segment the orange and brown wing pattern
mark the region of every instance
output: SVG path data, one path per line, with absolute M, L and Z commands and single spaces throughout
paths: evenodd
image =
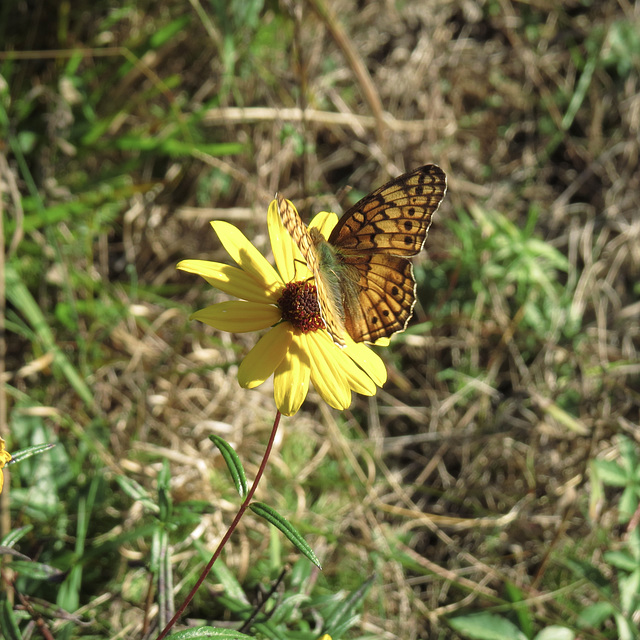
M 364 255 L 378 253 L 406 256 L 415 255 L 421 250 L 431 223 L 432 214 L 436 211 L 446 192 L 446 175 L 437 165 L 426 165 L 411 172 L 402 175 L 384 185 L 361 200 L 344 214 L 330 235 L 329 242 L 345 254 Z
M 355 342 L 373 342 L 383 337 L 389 337 L 395 333 L 404 330 L 412 314 L 415 303 L 415 282 L 411 263 L 403 257 L 383 254 L 372 254 L 366 256 L 349 258 L 348 264 L 356 268 L 360 276 L 358 299 L 357 304 L 345 305 L 345 327 Z

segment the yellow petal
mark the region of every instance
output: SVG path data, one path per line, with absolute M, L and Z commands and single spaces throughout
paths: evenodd
M 318 228 L 324 237 L 328 238 L 331 232 L 337 223 L 338 221 L 338 215 L 332 212 L 318 212 L 310 222 L 309 226 Z
M 0 469 L 4 467 L 6 463 L 10 461 L 12 458 L 11 454 L 5 449 L 5 441 L 0 437 Z
M 285 356 L 292 340 L 292 332 L 290 323 L 284 322 L 273 328 L 261 338 L 249 352 L 240 365 L 238 371 L 238 382 L 242 388 L 254 388 L 267 380 Z
M 284 358 L 275 371 L 274 380 L 274 396 L 276 405 L 281 413 L 288 416 L 294 415 L 299 409 L 307 395 L 308 391 L 310 375 L 310 362 L 308 350 L 304 334 L 297 335 L 292 332 L 293 340 Z
M 281 318 L 281 310 L 274 306 L 261 303 L 238 301 L 227 301 L 229 302 L 218 303 L 197 311 L 191 315 L 190 319 L 198 320 L 220 330 L 237 333 L 243 333 L 261 330 L 275 325 Z
M 311 273 L 306 266 L 306 262 L 296 244 L 289 233 L 284 226 L 278 210 L 277 201 L 273 200 L 269 206 L 268 215 L 268 227 L 272 249 L 277 268 L 282 277 L 285 282 L 290 282 L 296 280 L 305 280 L 311 277 Z M 288 203 L 294 208 L 294 204 Z
M 334 408 L 339 409 L 346 409 L 351 404 L 351 390 L 343 371 L 339 366 L 341 350 L 333 342 L 326 331 L 318 331 L 307 334 L 309 351 L 311 359 L 311 380 L 324 401 Z
M 347 335 L 346 339 L 347 345 L 344 351 L 378 386 L 382 386 L 387 380 L 387 371 L 383 360 L 372 350 L 362 343 L 354 343 Z
M 276 271 L 266 259 L 249 241 L 239 229 L 225 221 L 211 221 L 211 226 L 217 234 L 223 246 L 233 260 L 246 272 L 254 276 L 259 282 L 264 284 L 265 288 L 268 292 L 280 291 L 282 287 L 282 280 Z
M 2 492 L 4 481 L 4 475 L 2 471 L 0 471 L 0 493 Z
M 349 357 L 341 351 L 341 357 L 339 364 L 343 372 L 348 385 L 354 391 L 362 395 L 371 396 L 375 395 L 378 388 L 370 376 L 364 371 Z
M 257 281 L 253 276 L 236 267 L 216 262 L 190 259 L 181 261 L 176 267 L 181 270 L 202 276 L 210 285 L 230 295 L 254 302 L 266 304 L 273 304 L 280 298 L 282 290 L 282 284 L 275 289 L 268 289 L 266 283 Z

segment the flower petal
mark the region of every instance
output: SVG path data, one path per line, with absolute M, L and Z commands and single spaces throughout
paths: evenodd
M 202 276 L 212 286 L 230 295 L 257 303 L 272 304 L 280 297 L 283 285 L 279 285 L 278 292 L 274 297 L 273 291 L 266 290 L 267 286 L 264 282 L 259 282 L 251 275 L 236 267 L 215 262 L 200 260 L 182 260 L 176 267 L 181 270 Z
M 311 361 L 311 380 L 314 386 L 325 402 L 337 409 L 345 409 L 351 404 L 351 389 L 343 370 L 340 365 L 343 361 L 341 357 L 342 353 L 341 349 L 334 344 L 326 331 L 317 331 L 306 335 Z
M 269 205 L 267 221 L 269 236 L 276 267 L 284 282 L 290 282 L 294 279 L 295 273 L 295 260 L 300 258 L 300 253 L 291 236 L 283 225 L 278 206 L 277 200 L 275 198 Z
M 276 405 L 281 413 L 288 416 L 294 415 L 299 409 L 307 395 L 311 370 L 306 335 L 292 333 L 293 339 L 288 351 L 281 363 L 276 369 L 274 377 L 274 396 Z
M 238 382 L 242 388 L 255 388 L 268 379 L 285 356 L 291 344 L 293 336 L 290 323 L 284 322 L 273 328 L 261 338 L 249 352 L 240 365 L 238 371 Z
M 273 200 L 269 206 L 268 215 L 268 227 L 272 249 L 277 268 L 282 277 L 285 282 L 290 282 L 296 280 L 305 280 L 313 276 L 306 266 L 306 262 L 294 240 L 284 226 L 278 209 L 277 200 Z M 294 205 L 289 202 L 290 206 L 295 209 Z
M 338 215 L 332 212 L 318 212 L 310 222 L 309 226 L 318 228 L 324 237 L 328 238 L 331 232 L 337 223 L 338 221 Z
M 243 333 L 261 330 L 275 325 L 281 318 L 281 310 L 274 306 L 260 303 L 241 301 L 229 301 L 212 305 L 193 313 L 189 318 L 203 322 L 219 330 L 231 332 Z
M 381 387 L 387 381 L 387 371 L 383 360 L 373 351 L 363 343 L 354 343 L 349 336 L 346 336 L 347 345 L 343 352 L 347 355 L 374 381 L 376 385 Z
M 6 463 L 10 461 L 12 458 L 11 454 L 5 449 L 5 441 L 0 436 L 0 469 L 4 467 Z
M 217 234 L 223 246 L 233 260 L 246 272 L 254 276 L 259 282 L 263 283 L 268 296 L 277 299 L 283 283 L 277 272 L 261 253 L 255 248 L 239 229 L 225 221 L 211 221 L 211 226 Z
M 352 390 L 362 395 L 371 396 L 376 394 L 378 387 L 372 378 L 364 371 L 349 357 L 342 351 L 341 353 L 344 357 L 340 362 L 340 366 L 345 376 L 347 382 Z

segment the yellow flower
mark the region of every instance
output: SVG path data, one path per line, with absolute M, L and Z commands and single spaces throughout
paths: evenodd
M 268 262 L 237 228 L 223 221 L 210 222 L 222 244 L 238 267 L 202 260 L 184 260 L 177 265 L 179 269 L 200 275 L 213 286 L 242 300 L 218 303 L 196 312 L 190 317 L 206 323 L 219 330 L 234 332 L 248 332 L 271 328 L 250 351 L 238 369 L 238 381 L 243 388 L 255 388 L 274 374 L 274 394 L 277 407 L 283 415 L 295 415 L 306 397 L 310 380 L 324 401 L 338 410 L 350 406 L 352 390 L 364 395 L 373 395 L 386 380 L 386 369 L 380 357 L 362 343 L 355 343 L 347 337 L 347 346 L 343 349 L 335 345 L 325 327 L 321 316 L 312 276 L 295 244 L 281 222 L 275 199 L 268 209 L 268 229 L 277 270 Z M 316 216 L 310 225 L 318 227 L 326 238 L 337 221 L 337 214 L 321 213 Z
M 10 461 L 12 458 L 11 454 L 5 450 L 5 441 L 0 437 L 0 470 L 4 467 L 6 463 Z M 4 476 L 2 472 L 0 472 L 0 494 L 2 491 L 4 480 Z

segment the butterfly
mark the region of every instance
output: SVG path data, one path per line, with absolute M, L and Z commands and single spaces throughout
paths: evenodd
M 437 165 L 429 164 L 399 176 L 360 200 L 343 215 L 326 240 L 317 228 L 307 228 L 290 202 L 278 194 L 278 207 L 283 224 L 297 245 L 315 280 L 320 311 L 327 329 L 336 345 L 346 347 L 346 333 L 356 342 L 373 342 L 405 329 L 412 314 L 416 299 L 416 284 L 411 263 L 408 258 L 419 253 L 424 244 L 432 217 L 446 193 L 446 175 Z

